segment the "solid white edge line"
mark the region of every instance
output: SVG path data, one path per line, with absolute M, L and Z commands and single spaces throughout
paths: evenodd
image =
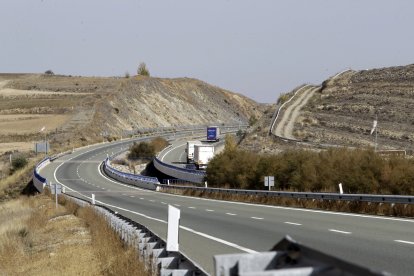
M 352 232 L 349 232 L 340 230 L 332 229 L 328 229 L 329 231 L 343 234 L 352 234 Z
M 181 229 L 188 231 L 192 233 L 206 238 L 226 245 L 240 250 L 249 253 L 255 253 L 257 252 L 253 250 L 224 240 L 192 229 L 184 226 L 180 226 Z M 100 201 L 96 200 L 96 202 L 100 203 L 103 205 L 121 210 L 135 214 L 143 217 L 148 219 L 163 223 L 167 223 L 166 221 L 148 216 L 144 214 L 113 205 Z M 55 170 L 54 173 L 54 177 L 57 183 L 78 194 L 91 200 L 92 200 L 92 198 L 84 195 L 81 193 L 63 184 L 57 180 L 56 173 L 59 167 L 63 165 L 66 162 L 62 162 Z
M 407 244 L 414 245 L 414 242 L 401 240 L 394 240 L 395 242 Z
M 303 224 L 291 222 L 283 222 L 286 224 L 295 225 L 300 226 Z

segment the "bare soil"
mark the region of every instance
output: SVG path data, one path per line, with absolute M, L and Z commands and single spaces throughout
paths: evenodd
M 53 149 L 63 150 L 67 147 L 82 145 L 102 140 L 103 136 L 107 139 L 112 139 L 123 136 L 125 132 L 141 128 L 170 126 L 175 125 L 195 125 L 217 123 L 231 123 L 238 124 L 246 122 L 252 115 L 260 119 L 264 107 L 241 95 L 230 92 L 194 79 L 164 79 L 144 77 L 118 78 L 81 77 L 35 74 L 0 74 L 0 143 L 29 142 L 43 140 L 44 134 L 38 132 L 44 125 Z

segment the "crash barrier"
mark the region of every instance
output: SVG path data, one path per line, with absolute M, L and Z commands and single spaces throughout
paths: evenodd
M 200 183 L 198 184 L 204 183 L 204 180 L 206 175 L 205 171 L 202 171 L 182 168 L 171 165 L 163 162 L 157 158 L 153 158 L 153 163 L 156 169 L 165 174 L 178 179 L 195 183 Z
M 39 174 L 40 170 L 50 163 L 50 159 L 51 158 L 47 157 L 44 159 L 36 165 L 33 171 L 33 179 L 32 177 L 33 183 L 34 185 L 39 192 L 42 192 L 44 187 L 45 184 L 46 186 L 47 180 Z
M 102 205 L 92 205 L 87 201 L 68 194 L 63 195 L 69 200 L 73 201 L 78 205 L 84 207 L 92 207 L 98 214 L 102 216 L 111 227 L 120 237 L 124 243 L 135 248 L 145 262 L 148 269 L 153 272 L 162 276 L 177 275 L 192 275 L 207 276 L 208 274 L 198 265 L 185 255 L 179 252 L 171 252 L 166 250 L 166 241 L 165 241 L 143 225 L 119 214 Z
M 225 276 L 242 275 L 364 275 L 368 276 L 379 275 L 390 275 L 385 272 L 377 272 L 372 270 L 340 259 L 326 254 L 298 243 L 288 236 L 287 236 L 267 252 L 260 252 L 251 254 L 246 253 L 219 255 L 214 256 L 215 264 L 215 275 Z
M 207 126 L 210 125 L 214 125 L 218 126 L 222 129 L 220 130 L 239 128 L 245 128 L 249 125 L 242 122 L 241 123 L 236 125 L 230 124 L 231 125 L 226 125 L 222 123 L 211 123 L 207 125 L 201 125 L 179 126 L 160 127 L 156 128 L 139 128 L 132 130 L 126 130 L 124 131 L 124 135 L 134 136 L 135 135 L 143 135 L 148 134 L 181 132 L 186 131 L 205 131 Z
M 124 183 L 136 186 L 141 188 L 153 190 L 156 190 L 157 184 L 161 184 L 160 183 L 156 177 L 151 177 L 122 172 L 118 170 L 117 170 L 110 165 L 110 161 L 108 157 L 102 164 L 102 168 L 105 173 L 112 178 Z
M 168 189 L 189 190 L 213 193 L 233 194 L 240 195 L 249 195 L 267 197 L 289 198 L 319 200 L 336 200 L 343 201 L 364 202 L 379 203 L 402 204 L 414 204 L 414 196 L 394 195 L 385 195 L 363 194 L 350 194 L 328 193 L 317 193 L 295 192 L 272 191 L 258 190 L 227 189 L 198 187 L 178 186 L 159 185 L 159 190 L 162 191 L 163 189 L 168 190 Z

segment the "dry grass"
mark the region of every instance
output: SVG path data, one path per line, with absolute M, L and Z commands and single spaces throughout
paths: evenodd
M 391 216 L 402 217 L 414 217 L 414 204 L 391 204 L 360 202 L 326 200 L 298 199 L 247 195 L 240 195 L 216 193 L 212 193 L 200 191 L 184 190 L 178 190 L 169 189 L 163 191 L 169 193 L 206 198 L 231 201 L 251 203 L 280 206 L 295 207 L 311 209 L 315 209 L 333 211 L 365 214 Z
M 34 146 L 34 143 L 32 142 L 12 142 L 8 143 L 0 143 L 0 155 L 4 154 L 5 152 L 18 150 L 19 151 L 21 152 L 33 150 Z
M 18 115 L 0 115 L 0 134 L 3 135 L 13 134 L 17 134 L 38 133 L 43 126 L 45 126 L 47 130 L 54 130 L 62 125 L 70 119 L 72 115 L 60 115 L 56 114 L 44 115 L 34 115 L 32 114 L 28 115 L 24 115 L 20 114 Z
M 34 167 L 43 157 L 38 156 L 37 158 L 31 159 L 27 165 L 23 168 L 17 171 L 12 175 L 0 180 L 0 202 L 13 198 L 17 198 L 21 193 L 24 187 L 28 184 L 31 179 Z
M 109 227 L 105 220 L 90 208 L 81 208 L 72 202 L 62 198 L 58 199 L 61 204 L 56 208 L 53 200 L 47 195 L 40 195 L 30 198 L 22 198 L 4 203 L 0 205 L 0 275 L 14 275 L 18 274 L 31 275 L 149 275 L 145 270 L 145 266 L 139 261 L 135 250 L 124 245 L 119 238 Z

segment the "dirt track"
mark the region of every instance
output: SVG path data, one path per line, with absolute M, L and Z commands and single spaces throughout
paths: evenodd
M 295 139 L 293 132 L 294 124 L 299 115 L 301 109 L 308 101 L 313 95 L 315 91 L 319 89 L 319 87 L 312 86 L 307 86 L 306 88 L 304 87 L 303 91 L 297 94 L 290 105 L 286 109 L 286 110 L 282 115 L 282 117 L 279 123 L 278 122 L 275 131 L 276 135 L 282 137 L 290 139 Z

